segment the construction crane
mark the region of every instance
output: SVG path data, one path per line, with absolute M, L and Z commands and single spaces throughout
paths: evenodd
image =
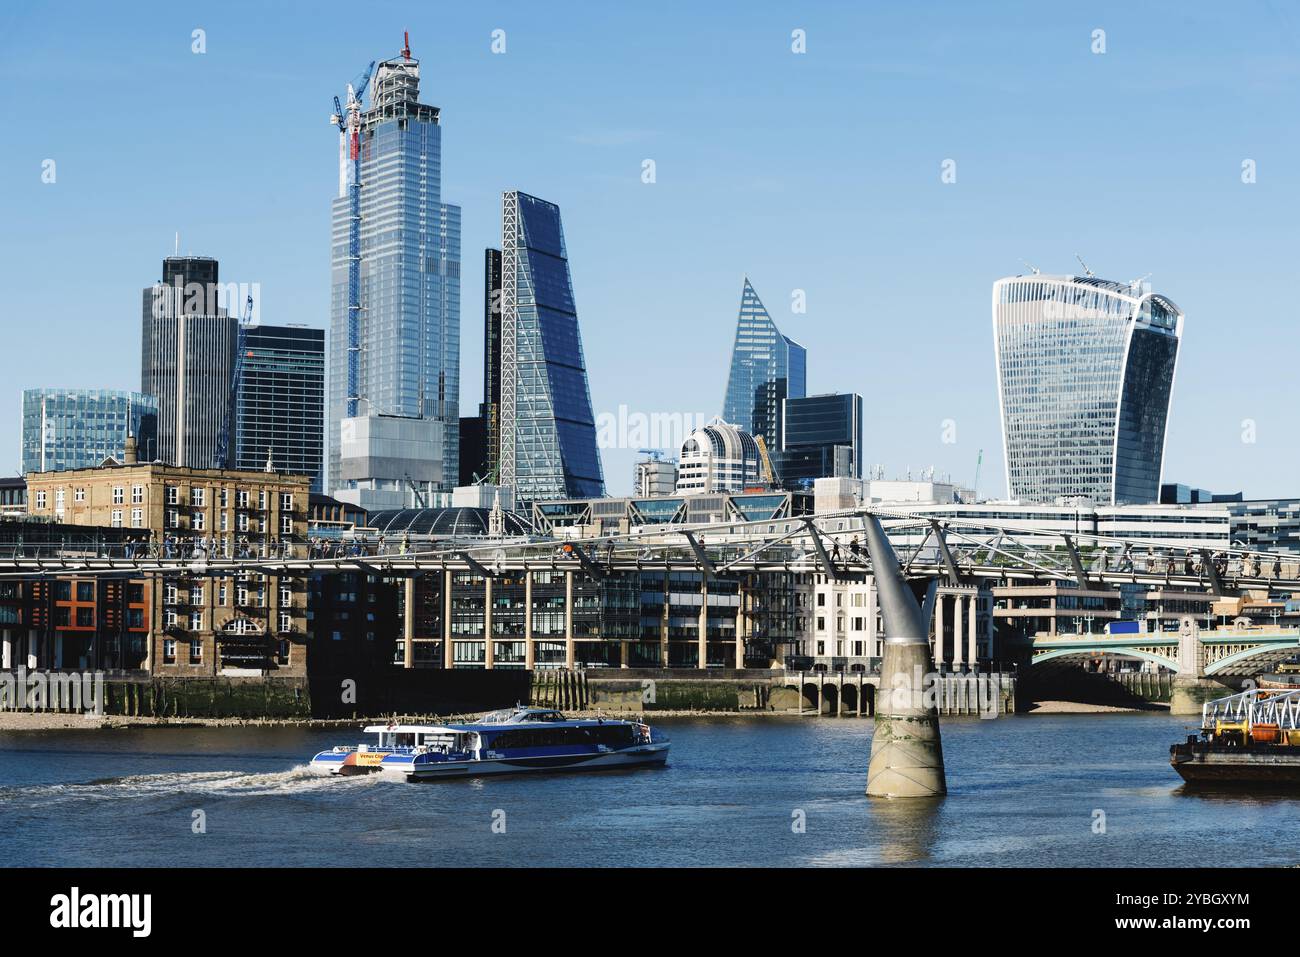
M 230 440 L 237 408 L 243 364 L 247 353 L 247 339 L 248 331 L 252 326 L 253 298 L 251 294 L 246 299 L 244 315 L 239 321 L 234 362 L 232 368 L 226 415 L 218 438 L 213 460 L 213 468 L 220 469 L 227 467 Z
M 357 414 L 359 403 L 360 311 L 360 222 L 361 158 L 360 139 L 362 100 L 376 64 L 373 60 L 356 83 L 347 85 L 346 106 L 335 95 L 331 123 L 340 129 L 340 165 L 339 196 L 349 197 L 348 260 L 348 305 L 347 318 L 346 415 L 351 418 Z
M 1082 259 L 1080 255 L 1076 253 L 1076 258 L 1084 270 L 1086 277 L 1091 278 L 1095 278 L 1095 274 L 1093 272 Z
M 769 486 L 775 488 L 776 484 L 775 474 L 765 440 L 762 435 L 755 435 L 754 438 L 760 454 L 760 458 L 765 478 Z

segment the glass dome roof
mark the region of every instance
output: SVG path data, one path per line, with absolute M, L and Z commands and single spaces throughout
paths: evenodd
M 409 508 L 379 511 L 369 515 L 368 526 L 387 536 L 404 534 L 439 537 L 487 537 L 490 529 L 490 510 L 485 508 L 450 507 L 446 508 Z M 513 512 L 503 512 L 504 533 L 509 536 L 528 534 L 528 529 Z

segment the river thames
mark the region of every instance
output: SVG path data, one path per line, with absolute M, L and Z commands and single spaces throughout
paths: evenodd
M 658 721 L 674 742 L 668 768 L 632 771 L 511 777 L 415 784 L 375 777 L 321 778 L 305 766 L 315 751 L 362 737 L 349 730 L 157 728 L 0 734 L 0 841 L 7 865 L 118 866 L 515 866 L 881 866 L 1038 866 L 1061 867 L 1291 865 L 1300 857 L 1286 837 L 1300 824 L 1300 797 L 1188 794 L 1168 764 L 1168 746 L 1188 734 L 1190 718 L 1153 713 L 1024 716 L 942 722 L 950 795 L 937 803 L 873 801 L 863 795 L 873 721 L 847 719 L 723 718 Z

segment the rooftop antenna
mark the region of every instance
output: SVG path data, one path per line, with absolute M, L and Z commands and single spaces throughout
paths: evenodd
M 179 233 L 180 232 L 176 231 L 174 241 L 174 256 L 179 257 Z
M 409 45 L 409 31 L 404 31 L 404 45 L 402 53 L 404 59 L 409 61 L 411 58 L 411 53 Z
M 1020 261 L 1029 269 L 1033 275 L 1040 275 L 1040 269 L 1027 261 L 1021 259 Z
M 1086 276 L 1090 278 L 1095 278 L 1095 275 L 1082 259 L 1080 255 L 1076 253 L 1076 258 L 1084 270 Z

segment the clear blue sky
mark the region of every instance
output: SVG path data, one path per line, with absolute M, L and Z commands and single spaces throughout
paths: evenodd
M 1075 271 L 1077 251 L 1098 275 L 1124 281 L 1144 274 L 1187 313 L 1167 451 L 1165 479 L 1258 496 L 1300 493 L 1295 281 L 1300 180 L 1300 6 L 1259 0 L 1239 3 L 464 3 L 22 3 L 0 9 L 0 78 L 4 79 L 2 301 L 0 472 L 18 467 L 20 389 L 37 386 L 138 387 L 140 288 L 155 280 L 179 230 L 183 251 L 220 258 L 224 279 L 261 283 L 263 321 L 328 325 L 329 207 L 337 176 L 337 135 L 327 122 L 334 95 L 372 59 L 396 54 L 405 28 L 422 63 L 422 98 L 443 108 L 443 199 L 463 206 L 462 403 L 470 413 L 481 392 L 481 248 L 499 243 L 499 192 L 518 187 L 561 205 L 596 411 L 720 413 L 743 276 L 748 275 L 784 332 L 807 346 L 809 392 L 856 390 L 866 396 L 866 459 L 893 475 L 931 465 L 969 482 L 983 447 L 982 492 L 1005 494 L 990 320 L 990 284 L 1030 262 L 1050 273 Z M 634 450 L 604 453 L 610 492 L 627 491 Z M 807 314 L 791 314 L 791 290 L 807 290 Z M 940 183 L 940 163 L 956 159 L 957 183 Z M 793 29 L 806 30 L 807 54 L 790 52 Z M 506 31 L 507 53 L 490 52 L 492 30 Z M 207 53 L 191 53 L 193 29 L 206 30 Z M 643 159 L 656 160 L 657 183 L 641 183 Z M 43 160 L 57 161 L 57 183 L 41 183 Z M 1256 161 L 1257 183 L 1241 183 L 1242 160 Z M 1105 29 L 1106 53 L 1091 53 L 1093 30 Z M 956 443 L 942 442 L 945 419 L 956 422 Z M 1241 441 L 1247 418 L 1257 440 Z

